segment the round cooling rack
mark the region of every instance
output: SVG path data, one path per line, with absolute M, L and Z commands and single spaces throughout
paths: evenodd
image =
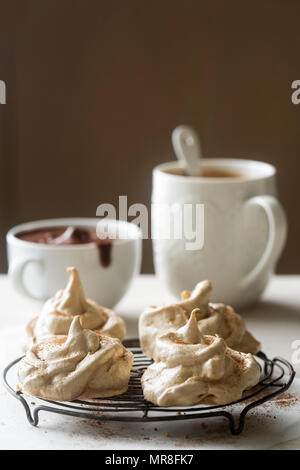
M 71 402 L 61 402 L 34 398 L 38 403 L 32 402 L 33 397 L 29 397 L 17 390 L 17 366 L 22 357 L 15 360 L 6 367 L 3 373 L 4 384 L 9 393 L 17 399 L 24 407 L 28 421 L 34 426 L 38 425 L 40 411 L 81 418 L 105 421 L 138 422 L 178 421 L 218 417 L 223 417 L 228 420 L 231 433 L 235 435 L 240 434 L 244 428 L 246 415 L 252 409 L 268 401 L 287 390 L 294 380 L 295 372 L 291 364 L 283 358 L 277 357 L 270 359 L 262 352 L 257 353 L 256 357 L 261 366 L 262 373 L 260 382 L 253 388 L 245 392 L 243 398 L 227 405 L 217 405 L 211 406 L 205 405 L 189 407 L 176 407 L 165 408 L 156 406 L 144 399 L 141 384 L 141 377 L 144 371 L 152 362 L 141 350 L 138 339 L 124 341 L 124 345 L 134 354 L 134 362 L 127 392 L 119 396 L 108 398 L 95 399 L 86 401 L 80 400 L 75 400 Z

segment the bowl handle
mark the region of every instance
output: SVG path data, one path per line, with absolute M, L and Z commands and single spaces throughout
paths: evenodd
M 13 286 L 17 292 L 25 296 L 35 299 L 40 299 L 40 297 L 33 295 L 27 288 L 24 282 L 24 272 L 26 267 L 31 263 L 37 263 L 42 265 L 42 260 L 35 258 L 20 257 L 15 259 L 10 263 L 8 273 L 11 280 Z

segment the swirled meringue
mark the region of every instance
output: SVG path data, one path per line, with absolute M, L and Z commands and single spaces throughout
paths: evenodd
M 127 390 L 134 355 L 124 347 L 118 339 L 103 335 L 101 336 L 90 330 L 82 328 L 80 316 L 73 317 L 68 336 L 57 336 L 37 343 L 28 350 L 25 357 L 21 360 L 19 368 L 19 377 L 21 384 L 21 390 L 27 394 L 46 399 L 62 401 L 69 401 L 79 398 L 91 398 L 112 396 L 122 394 Z
M 252 355 L 235 351 L 229 348 L 224 340 L 218 336 L 202 335 L 196 317 L 196 310 L 194 310 L 186 324 L 175 332 L 169 332 L 157 338 L 154 356 L 155 361 L 145 372 L 142 378 L 142 385 L 145 398 L 153 403 L 163 407 L 178 406 L 190 406 L 200 404 L 227 404 L 242 398 L 243 392 L 257 384 L 260 377 L 260 367 Z
M 123 319 L 117 315 L 111 310 L 96 304 L 93 300 L 86 299 L 77 269 L 70 266 L 67 270 L 69 278 L 66 288 L 57 292 L 55 296 L 46 302 L 39 316 L 35 319 L 31 320 L 27 326 L 27 335 L 34 342 L 56 335 L 67 335 L 74 316 L 80 315 L 80 321 L 83 328 L 90 329 L 99 334 L 104 334 L 122 340 L 126 333 L 126 328 Z
M 172 304 L 161 307 L 152 307 L 145 310 L 142 314 L 139 321 L 139 333 L 142 349 L 149 357 L 154 357 L 155 347 L 155 341 L 157 336 L 170 331 L 174 331 L 186 324 L 193 309 L 197 308 L 196 318 L 200 332 L 206 335 L 213 335 L 217 334 L 226 341 L 227 345 L 231 348 L 238 351 L 255 353 L 260 349 L 260 344 L 246 329 L 245 324 L 241 316 L 235 312 L 233 308 L 224 304 L 209 303 L 209 296 L 212 289 L 210 281 L 205 280 L 197 284 L 192 292 L 186 291 L 182 293 L 182 300 L 177 303 Z

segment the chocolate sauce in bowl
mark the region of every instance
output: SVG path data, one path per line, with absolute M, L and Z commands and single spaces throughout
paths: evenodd
M 18 238 L 25 241 L 56 246 L 84 244 L 94 243 L 98 249 L 100 262 L 103 267 L 107 267 L 111 264 L 113 239 L 111 238 L 100 239 L 97 235 L 96 231 L 73 226 L 67 227 L 49 227 L 41 229 L 37 229 L 30 231 L 19 232 L 16 236 Z

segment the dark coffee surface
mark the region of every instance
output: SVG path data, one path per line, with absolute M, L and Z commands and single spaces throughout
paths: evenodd
M 110 238 L 100 239 L 97 235 L 96 231 L 72 226 L 66 227 L 50 227 L 28 231 L 21 232 L 15 235 L 19 239 L 33 243 L 52 245 L 56 246 L 65 245 L 72 245 L 93 243 L 96 244 L 99 250 L 99 255 L 101 263 L 105 267 L 110 265 L 111 261 L 111 252 L 113 240 Z
M 201 173 L 201 177 L 216 178 L 245 178 L 245 176 L 241 174 L 233 172 L 222 170 L 204 169 L 202 175 Z
M 244 179 L 247 177 L 246 176 L 242 174 L 237 172 L 229 171 L 223 169 L 211 168 L 203 168 L 202 171 L 201 175 L 199 175 L 199 178 L 233 178 Z M 166 172 L 168 173 L 183 176 L 189 177 L 189 175 L 186 175 L 183 169 L 173 169 L 175 170 L 170 170 Z

